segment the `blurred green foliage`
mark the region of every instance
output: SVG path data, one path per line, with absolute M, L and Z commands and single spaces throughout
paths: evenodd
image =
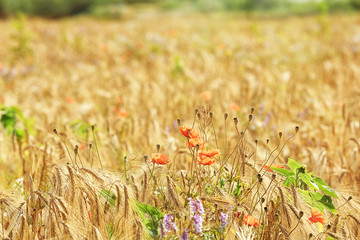
M 351 11 L 360 9 L 360 0 L 322 0 L 318 1 L 310 0 L 305 0 L 301 1 L 295 0 L 180 0 L 90 0 L 0 0 L 0 17 L 6 14 L 10 15 L 21 12 L 30 15 L 35 15 L 49 17 L 61 17 L 75 14 L 85 12 L 98 16 L 106 17 L 107 15 L 119 17 L 121 6 L 141 3 L 152 4 L 159 7 L 167 9 L 178 9 L 182 8 L 205 12 L 214 11 L 232 11 L 253 12 L 274 13 L 278 15 L 303 14 L 313 14 L 318 13 L 322 14 L 330 12 L 345 11 Z
M 36 15 L 48 17 L 60 17 L 70 15 L 81 12 L 85 11 L 97 0 L 0 0 L 1 1 L 0 5 L 2 5 L 5 12 L 9 14 L 20 13 L 25 13 L 31 15 Z
M 19 140 L 24 139 L 27 133 L 32 135 L 36 133 L 35 132 L 33 128 L 33 119 L 25 118 L 19 107 L 13 106 L 8 107 L 1 105 L 0 106 L 0 124 L 1 124 L 3 128 L 9 135 L 14 134 Z

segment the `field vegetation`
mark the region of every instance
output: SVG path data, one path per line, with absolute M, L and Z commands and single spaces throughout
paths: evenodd
M 360 225 L 359 192 L 360 174 L 360 103 L 360 18 L 359 14 L 276 18 L 245 17 L 236 13 L 186 14 L 182 12 L 155 13 L 152 9 L 141 14 L 130 13 L 117 20 L 96 19 L 83 16 L 56 20 L 48 20 L 20 15 L 0 21 L 0 177 L 0 238 L 6 239 L 276 239 L 358 239 Z

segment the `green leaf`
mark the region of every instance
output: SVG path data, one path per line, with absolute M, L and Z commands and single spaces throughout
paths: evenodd
M 106 225 L 106 229 L 110 240 L 112 238 L 115 231 L 114 224 L 112 223 L 110 223 Z
M 286 169 L 274 167 L 271 167 L 271 169 L 275 171 L 281 175 L 286 177 L 290 176 L 295 175 L 292 171 Z
M 324 212 L 324 208 L 325 208 L 323 204 L 322 204 L 313 197 L 309 191 L 305 190 L 298 189 L 298 191 L 300 195 L 300 197 L 310 205 L 315 208 L 319 209 L 323 214 Z
M 337 212 L 334 205 L 333 204 L 330 196 L 319 194 L 321 193 L 311 192 L 304 190 L 298 189 L 298 191 L 302 199 L 307 202 L 307 203 L 313 207 L 319 209 L 323 214 L 325 209 L 325 208 L 332 212 L 333 213 L 337 213 Z
M 317 177 L 313 178 L 312 180 L 316 185 L 317 183 L 318 188 L 327 195 L 331 196 L 332 197 L 338 198 L 338 197 L 333 189 L 328 186 L 326 182 L 324 182 L 321 178 Z
M 34 120 L 25 118 L 19 108 L 14 106 L 9 107 L 1 106 L 0 109 L 0 116 L 1 114 L 0 122 L 2 126 L 6 129 L 9 135 L 14 133 L 16 137 L 20 139 L 26 136 L 26 129 L 29 133 L 33 134 L 33 130 L 32 125 L 33 125 L 33 121 Z M 19 127 L 19 123 L 21 124 Z
M 79 137 L 85 140 L 88 131 L 89 125 L 85 123 L 84 122 L 79 120 L 80 121 L 75 121 L 70 123 L 70 128 L 72 129 L 73 133 L 77 135 Z
M 297 169 L 299 169 L 301 166 L 301 164 L 294 160 L 290 158 L 288 160 L 288 165 L 293 172 L 296 173 Z
M 142 220 L 144 225 L 145 225 L 148 230 L 149 235 L 154 238 L 157 238 L 159 235 L 158 231 L 159 221 L 163 218 L 164 214 L 162 213 L 155 207 L 147 204 L 136 202 L 137 209 L 136 207 L 135 211 L 138 213 Z M 145 218 L 144 213 L 148 214 L 151 219 L 149 219 Z
M 164 214 L 160 212 L 157 208 L 151 205 L 137 202 L 136 204 L 138 208 L 141 212 L 149 214 L 151 216 L 158 216 L 158 218 L 162 218 Z
M 141 211 L 144 213 L 146 213 L 152 215 L 156 215 L 160 214 L 160 211 L 155 207 L 148 204 L 142 203 L 136 203 L 136 205 L 139 209 Z
M 283 183 L 283 186 L 287 187 L 291 187 L 293 184 L 294 186 L 296 181 L 294 176 L 290 176 L 288 177 L 287 177 Z
M 337 213 L 335 206 L 333 205 L 331 197 L 330 197 L 326 195 L 325 194 L 319 202 L 321 203 L 329 210 L 333 213 Z
M 314 190 L 319 190 L 318 185 L 313 182 L 311 176 L 307 173 L 299 173 L 299 177 L 311 190 L 316 191 Z
M 116 198 L 115 194 L 114 194 L 108 190 L 104 189 L 100 192 L 103 197 L 107 199 L 107 200 L 111 205 L 115 206 L 115 202 Z

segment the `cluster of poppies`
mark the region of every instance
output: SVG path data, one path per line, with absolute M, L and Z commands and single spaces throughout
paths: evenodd
M 205 165 L 210 165 L 214 163 L 215 163 L 216 159 L 220 157 L 221 152 L 217 149 L 205 150 L 207 143 L 204 143 L 199 134 L 196 130 L 186 126 L 181 126 L 180 129 L 180 133 L 187 138 L 186 143 L 187 147 L 195 148 L 198 144 L 199 150 L 197 159 L 198 163 L 198 164 Z M 153 153 L 152 156 L 152 162 L 157 164 L 164 165 L 170 162 L 170 160 L 165 154 L 161 153 Z
M 322 213 L 319 210 L 313 209 L 311 211 L 311 216 L 308 220 L 308 222 L 311 224 L 320 222 L 323 226 L 325 223 L 326 219 Z M 250 215 L 244 215 L 243 222 L 245 225 L 257 227 L 259 224 L 259 223 L 258 219 Z M 238 216 L 241 216 L 241 212 L 237 212 Z
M 216 149 L 206 150 L 203 149 L 208 145 L 204 143 L 199 134 L 196 130 L 186 126 L 181 126 L 180 129 L 180 133 L 187 138 L 186 143 L 188 147 L 192 147 L 193 149 L 197 145 L 199 146 L 198 159 L 197 157 L 198 164 L 205 165 L 210 165 L 214 163 L 217 158 L 219 158 L 220 154 L 220 150 Z

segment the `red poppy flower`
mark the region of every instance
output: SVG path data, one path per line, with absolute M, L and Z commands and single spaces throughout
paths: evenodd
M 74 104 L 76 102 L 75 98 L 71 97 L 67 97 L 66 100 L 67 103 L 70 104 Z
M 240 108 L 236 103 L 232 103 L 230 106 L 230 108 L 231 110 L 236 112 L 240 110 Z
M 198 164 L 205 165 L 210 165 L 214 163 L 215 163 L 215 158 L 218 158 L 220 155 L 220 150 L 216 149 L 212 149 L 214 150 L 207 150 L 209 151 L 204 150 L 200 152 L 199 151 Z
M 194 129 L 193 129 L 190 127 L 185 126 L 181 126 L 180 129 L 181 133 L 186 137 L 191 138 L 197 138 L 199 137 L 199 133 Z
M 213 157 L 217 158 L 219 157 L 221 153 L 219 149 L 214 149 L 210 150 L 204 150 L 200 152 L 199 151 L 199 155 L 200 159 L 202 157 Z
M 211 164 L 215 163 L 215 159 L 208 157 L 201 157 L 203 158 L 198 157 L 198 164 L 205 165 L 213 165 Z
M 257 219 L 254 217 L 250 215 L 245 215 L 244 218 L 244 224 L 248 225 L 249 226 L 255 226 L 255 227 L 259 225 L 259 223 L 258 219 Z
M 118 116 L 123 118 L 128 116 L 130 114 L 126 111 L 122 111 L 118 108 L 115 108 L 115 110 Z
M 211 100 L 212 96 L 212 93 L 210 91 L 206 91 L 202 93 L 200 94 L 202 95 L 200 95 L 202 99 L 207 100 L 205 101 Z
M 205 148 L 208 145 L 202 141 L 201 140 L 200 138 L 191 138 L 191 140 L 190 138 L 188 142 L 186 139 L 186 145 L 188 148 L 190 144 L 191 147 L 195 147 L 198 143 L 200 147 L 199 149 L 201 149 L 201 150 Z
M 320 222 L 323 226 L 326 220 L 322 213 L 318 210 L 312 209 L 311 212 L 312 216 L 308 219 L 308 221 L 310 224 Z
M 80 152 L 81 151 L 85 149 L 86 143 L 81 143 L 79 147 Z
M 155 163 L 162 165 L 164 165 L 170 162 L 170 160 L 165 154 L 161 153 L 153 153 L 152 156 L 152 162 Z

